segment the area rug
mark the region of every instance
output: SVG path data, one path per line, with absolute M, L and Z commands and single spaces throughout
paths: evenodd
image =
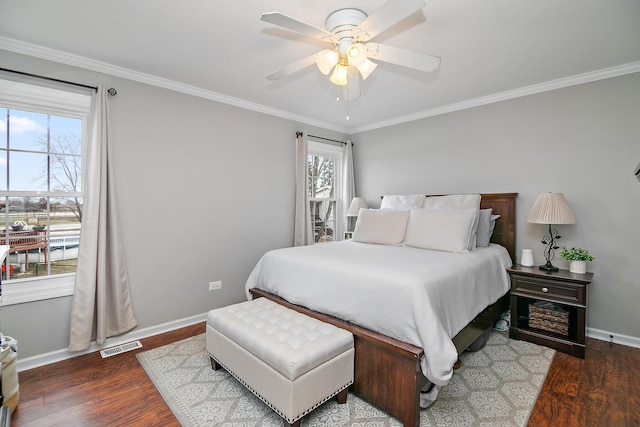
M 466 352 L 461 356 L 462 368 L 456 370 L 450 383 L 441 389 L 436 402 L 428 408 L 421 410 L 420 426 L 525 426 L 551 364 L 555 351 L 535 344 L 509 339 L 507 333 L 494 331 L 483 349 L 474 353 Z M 205 349 L 205 333 L 193 337 L 140 353 L 137 358 L 179 421 L 183 426 L 282 427 L 282 419 L 224 370 L 213 371 Z M 402 426 L 399 421 L 360 398 L 350 393 L 346 404 L 340 405 L 332 399 L 302 419 L 302 426 L 325 427 L 358 426 Z

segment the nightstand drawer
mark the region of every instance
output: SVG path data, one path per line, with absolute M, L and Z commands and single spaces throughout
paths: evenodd
M 575 285 L 575 284 L 564 286 L 557 281 L 545 280 L 543 279 L 512 275 L 512 293 L 538 298 L 576 304 L 584 304 L 583 292 L 584 288 Z

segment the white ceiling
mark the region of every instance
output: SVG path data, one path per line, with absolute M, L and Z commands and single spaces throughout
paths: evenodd
M 358 8 L 370 14 L 383 4 L 385 0 L 234 0 L 109 0 L 0 0 L 0 49 L 20 52 L 159 85 L 336 130 L 352 133 L 465 107 L 610 76 L 640 71 L 640 0 L 430 0 L 425 8 L 375 38 L 375 42 L 442 57 L 441 68 L 433 73 L 421 73 L 382 62 L 362 86 L 362 96 L 349 104 L 349 121 L 344 103 L 337 103 L 335 87 L 313 66 L 276 83 L 265 80 L 265 75 L 325 48 L 325 44 L 261 21 L 262 12 L 278 11 L 321 28 L 331 11 L 347 7 Z

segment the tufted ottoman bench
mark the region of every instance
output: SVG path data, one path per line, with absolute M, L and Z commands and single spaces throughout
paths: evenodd
M 259 298 L 213 310 L 208 313 L 206 331 L 206 349 L 211 359 L 212 368 L 216 370 L 222 367 L 232 375 L 283 418 L 284 426 L 299 426 L 301 418 L 337 394 L 338 403 L 345 403 L 349 386 L 353 383 L 354 375 L 353 360 L 354 356 L 353 335 L 349 332 L 292 310 L 265 298 Z

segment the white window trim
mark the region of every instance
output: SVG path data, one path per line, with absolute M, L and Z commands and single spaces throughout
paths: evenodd
M 334 197 L 336 201 L 336 211 L 334 215 L 336 219 L 334 234 L 335 232 L 334 240 L 342 240 L 344 235 L 343 231 L 343 222 L 340 217 L 343 210 L 343 204 L 344 204 L 342 192 L 343 192 L 342 178 L 343 160 L 343 152 L 342 147 L 332 145 L 308 140 L 307 145 L 307 155 L 321 155 L 332 156 L 336 158 L 336 164 L 334 168 Z
M 10 282 L 2 285 L 2 306 L 6 306 L 55 298 L 69 296 L 73 295 L 75 286 L 75 273 L 69 273 L 38 279 L 39 278 L 23 279 L 14 279 Z
M 90 113 L 92 99 L 90 95 L 77 93 L 7 80 L 0 79 L 0 104 L 4 108 L 16 109 L 77 118 L 83 120 L 83 153 L 86 153 L 87 124 Z M 71 273 L 38 278 L 14 279 L 2 284 L 2 300 L 1 305 L 5 306 L 73 295 L 75 286 L 75 273 Z M 64 193 L 65 198 L 71 193 Z
M 24 110 L 48 114 L 60 115 L 82 119 L 88 117 L 91 105 L 91 96 L 34 85 L 5 80 L 0 79 L 0 100 L 3 107 L 14 109 Z

